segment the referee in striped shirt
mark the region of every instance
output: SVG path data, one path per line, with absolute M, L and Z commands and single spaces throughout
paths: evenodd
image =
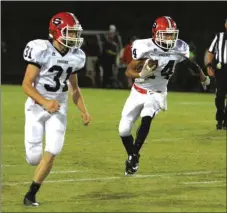
M 216 87 L 216 94 L 215 103 L 217 111 L 216 112 L 216 118 L 217 122 L 216 127 L 218 129 L 227 129 L 227 103 L 225 103 L 225 98 L 227 94 L 227 19 L 226 17 L 225 26 L 226 32 L 221 32 L 217 34 L 216 35 L 211 44 L 209 48 L 208 53 L 207 60 L 208 58 L 208 64 L 206 65 L 207 69 L 208 75 L 211 76 L 215 77 Z

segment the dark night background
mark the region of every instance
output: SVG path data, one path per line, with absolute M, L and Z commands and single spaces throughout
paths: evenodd
M 52 1 L 46 2 L 42 1 L 36 2 L 22 2 L 3 1 L 1 4 L 1 37 L 2 41 L 6 42 L 6 47 L 7 51 L 2 59 L 2 83 L 6 82 L 9 83 L 9 76 L 12 80 L 12 83 L 16 81 L 20 82 L 24 72 L 23 49 L 28 41 L 39 38 L 46 39 L 48 35 L 48 26 L 50 18 L 55 14 L 62 11 L 73 12 L 78 18 L 84 30 L 108 30 L 109 24 L 115 24 L 122 37 L 124 46 L 132 35 L 136 35 L 141 38 L 146 38 L 151 37 L 151 28 L 154 21 L 157 17 L 164 15 L 171 16 L 176 22 L 180 30 L 179 37 L 187 42 L 193 41 L 197 47 L 198 55 L 198 63 L 203 66 L 204 51 L 209 46 L 211 41 L 216 33 L 224 30 L 224 21 L 227 16 L 227 2 L 223 1 L 212 1 L 214 2 L 198 1 L 183 2 L 178 1 L 174 2 L 156 1 L 134 1 L 136 2 L 124 1 L 109 2 L 99 1 L 86 1 L 82 2 L 70 1 Z

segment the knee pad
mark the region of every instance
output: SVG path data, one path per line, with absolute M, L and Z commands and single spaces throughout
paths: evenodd
M 121 119 L 119 126 L 119 135 L 123 137 L 128 136 L 131 134 L 132 126 L 132 121 L 124 119 Z
M 38 145 L 36 146 L 34 146 L 27 150 L 26 151 L 26 159 L 27 163 L 28 163 L 33 166 L 35 166 L 39 164 L 42 157 L 42 146 Z

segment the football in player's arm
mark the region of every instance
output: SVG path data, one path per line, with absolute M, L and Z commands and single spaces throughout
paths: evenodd
M 121 114 L 121 119 L 119 125 L 119 134 L 128 156 L 127 160 L 125 162 L 125 175 L 131 175 L 136 173 L 139 167 L 140 150 L 149 132 L 152 121 L 161 110 L 167 110 L 167 85 L 169 80 L 175 69 L 175 65 L 182 62 L 187 59 L 190 63 L 194 63 L 188 59 L 189 56 L 189 47 L 187 43 L 180 39 L 178 39 L 178 35 L 179 31 L 174 20 L 171 17 L 163 16 L 156 19 L 152 28 L 152 38 L 135 40 L 132 45 L 132 56 L 133 60 L 127 65 L 126 75 L 136 79 L 132 87 L 130 94 L 126 101 Z M 205 76 L 199 65 L 194 64 L 195 67 L 200 76 L 200 80 L 204 86 L 208 85 L 210 81 L 209 77 Z M 140 115 L 141 119 L 141 123 L 134 138 L 131 133 L 133 125 Z M 140 68 L 142 62 L 143 64 L 142 68 Z
M 22 89 L 28 97 L 25 106 L 25 142 L 26 160 L 31 165 L 37 166 L 32 182 L 27 192 L 24 197 L 23 203 L 27 206 L 37 206 L 40 204 L 36 202 L 36 195 L 41 185 L 50 172 L 52 168 L 55 157 L 60 153 L 64 144 L 65 134 L 67 121 L 68 99 L 68 86 L 70 85 L 72 93 L 72 97 L 73 101 L 81 112 L 81 116 L 85 125 L 88 125 L 90 121 L 90 116 L 86 108 L 80 89 L 78 85 L 77 72 L 84 67 L 86 59 L 84 52 L 80 48 L 84 40 L 80 36 L 82 28 L 77 18 L 71 13 L 65 12 L 61 12 L 52 17 L 49 24 L 49 40 L 36 39 L 28 42 L 24 50 L 24 59 L 28 64 L 25 73 L 22 85 Z M 42 140 L 45 132 L 45 143 L 44 154 L 42 147 L 43 145 Z

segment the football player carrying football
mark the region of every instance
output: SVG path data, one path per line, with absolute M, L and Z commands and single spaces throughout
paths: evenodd
M 80 111 L 84 124 L 87 125 L 90 121 L 90 117 L 85 106 L 78 84 L 77 77 L 77 71 L 84 67 L 86 58 L 85 54 L 80 48 L 84 39 L 80 37 L 82 28 L 77 18 L 72 13 L 64 12 L 60 12 L 51 18 L 49 25 L 49 40 L 44 40 L 38 39 L 28 42 L 24 50 L 24 60 L 28 63 L 25 74 L 22 86 L 23 90 L 28 96 L 25 106 L 25 142 L 26 160 L 31 165 L 38 165 L 35 172 L 33 180 L 28 191 L 23 198 L 24 205 L 31 206 L 37 206 L 40 204 L 36 202 L 36 195 L 41 185 L 51 170 L 54 162 L 55 156 L 61 152 L 64 142 L 67 119 L 68 85 L 72 91 L 72 99 Z M 42 153 L 42 143 L 44 132 L 46 137 L 44 153 Z
M 135 82 L 132 87 L 129 97 L 127 99 L 122 111 L 121 119 L 119 125 L 119 133 L 129 158 L 126 161 L 125 175 L 132 174 L 138 171 L 140 153 L 139 152 L 149 132 L 151 123 L 160 110 L 167 110 L 167 85 L 170 78 L 174 71 L 175 66 L 189 57 L 189 47 L 187 43 L 179 39 L 178 36 L 179 31 L 174 20 L 171 17 L 163 16 L 156 19 L 152 28 L 152 38 L 137 40 L 132 43 L 132 54 L 133 60 L 127 65 L 126 75 L 130 77 L 135 78 Z M 135 141 L 131 133 L 132 127 L 140 115 L 141 119 L 141 124 L 138 128 Z M 210 81 L 209 77 L 204 75 L 202 70 L 197 66 L 197 70 L 200 74 L 200 79 L 203 85 L 209 85 Z M 147 59 L 139 73 L 137 69 L 138 65 L 143 59 Z M 158 61 L 158 64 L 152 62 Z

